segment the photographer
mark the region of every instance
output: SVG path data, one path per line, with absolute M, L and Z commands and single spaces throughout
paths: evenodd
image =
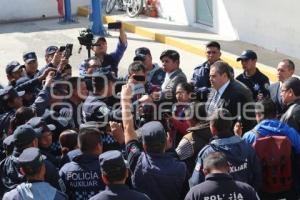
M 108 67 L 110 66 L 112 73 L 113 71 L 116 77 L 118 76 L 118 65 L 127 47 L 127 37 L 123 26 L 121 22 L 117 22 L 115 27 L 113 28 L 119 29 L 119 40 L 117 45 L 116 50 L 108 54 L 107 51 L 107 42 L 104 36 L 100 36 L 100 37 L 94 39 L 92 43 L 92 47 L 91 48 L 94 53 L 94 54 L 101 62 L 101 67 Z M 87 67 L 87 63 L 85 60 L 80 66 L 79 71 L 79 75 L 81 76 L 85 76 L 86 74 Z M 89 37 L 88 35 L 87 33 L 87 37 Z M 85 36 L 80 36 L 83 37 Z

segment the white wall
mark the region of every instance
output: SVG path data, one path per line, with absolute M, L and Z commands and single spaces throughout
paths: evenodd
M 237 35 L 240 40 L 256 44 L 271 50 L 280 52 L 295 57 L 300 58 L 299 50 L 300 52 L 300 28 L 299 23 L 300 15 L 299 11 L 300 5 L 300 1 L 296 0 L 289 0 L 285 1 L 275 0 L 250 0 L 252 1 L 244 0 L 216 0 L 224 3 L 224 8 L 228 14 L 233 27 L 235 28 Z
M 195 13 L 194 10 L 194 1 L 188 0 L 159 0 L 157 4 L 159 16 L 168 20 L 176 22 L 185 25 L 191 24 L 193 21 Z
M 210 31 L 212 31 L 231 39 L 236 39 L 258 45 L 267 49 L 289 55 L 300 59 L 300 28 L 299 24 L 300 14 L 299 10 L 300 6 L 300 0 L 289 0 L 285 1 L 277 0 L 213 0 L 214 26 L 210 27 L 202 25 L 195 24 L 196 20 L 196 0 L 159 0 L 161 5 L 161 11 L 160 16 L 167 19 L 183 24 L 195 25 Z
M 36 18 L 42 18 L 42 16 L 49 17 L 58 16 L 57 7 L 57 1 L 55 0 L 0 0 L 0 22 L 2 22 L 14 20 L 20 20 Z M 71 0 L 72 12 L 73 14 L 77 13 L 77 7 L 83 5 L 87 5 L 89 4 L 89 0 Z

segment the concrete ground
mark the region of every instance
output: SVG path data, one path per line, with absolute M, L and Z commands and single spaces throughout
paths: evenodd
M 73 74 L 74 76 L 78 75 L 78 66 L 87 56 L 87 52 L 84 46 L 81 52 L 79 55 L 78 50 L 80 46 L 77 37 L 80 31 L 89 26 L 88 18 L 80 17 L 78 21 L 79 23 L 61 25 L 57 23 L 59 19 L 54 19 L 38 21 L 19 22 L 17 23 L 1 24 L 0 33 L 0 53 L 1 57 L 0 62 L 0 82 L 3 86 L 7 84 L 5 69 L 7 63 L 13 60 L 16 60 L 23 64 L 22 55 L 24 51 L 35 51 L 38 57 L 39 66 L 41 67 L 45 65 L 44 54 L 45 49 L 50 45 L 55 45 L 59 46 L 68 43 L 74 43 L 73 51 L 73 55 L 70 59 L 70 63 L 73 67 Z M 200 56 L 164 43 L 160 43 L 148 38 L 132 33 L 127 33 L 128 37 L 128 47 L 119 66 L 119 75 L 121 76 L 126 74 L 128 66 L 131 63 L 134 56 L 134 52 L 136 48 L 143 46 L 149 47 L 151 49 L 154 62 L 161 64 L 159 60 L 159 57 L 162 51 L 166 49 L 175 49 L 181 54 L 181 67 L 189 79 L 191 78 L 194 67 L 200 63 L 204 62 L 205 58 Z M 118 32 L 114 31 L 108 31 L 112 35 L 107 38 L 108 44 L 108 52 L 112 51 L 115 49 L 117 42 Z
M 222 54 L 222 59 L 229 63 L 233 68 L 241 69 L 240 63 L 236 62 L 236 58 L 240 55 L 243 50 L 250 49 L 254 50 L 258 56 L 258 66 L 262 72 L 266 74 L 271 81 L 277 81 L 276 72 L 277 64 L 283 59 L 288 58 L 294 61 L 296 66 L 295 74 L 300 76 L 300 68 L 296 67 L 300 64 L 300 59 L 294 58 L 284 54 L 266 49 L 253 44 L 248 43 L 221 36 L 196 27 L 181 25 L 159 18 L 153 18 L 142 15 L 134 18 L 130 18 L 123 12 L 114 11 L 111 15 L 103 17 L 107 21 L 111 21 L 120 20 L 124 22 L 129 31 L 136 33 L 160 42 L 168 44 L 203 57 L 205 56 L 205 45 L 208 41 L 215 40 L 221 44 Z

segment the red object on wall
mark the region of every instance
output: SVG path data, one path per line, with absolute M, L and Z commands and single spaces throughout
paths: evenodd
M 57 0 L 58 7 L 57 5 L 57 7 L 59 16 L 62 17 L 64 17 L 64 0 Z
M 155 0 L 147 0 L 147 6 L 149 10 L 149 16 L 152 17 L 156 17 L 158 16 L 156 4 L 158 2 Z

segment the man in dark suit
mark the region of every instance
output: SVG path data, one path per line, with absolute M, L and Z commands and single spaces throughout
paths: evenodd
M 232 114 L 234 123 L 241 119 L 243 126 L 243 131 L 250 130 L 254 126 L 255 122 L 254 107 L 252 95 L 251 91 L 244 85 L 237 81 L 233 79 L 230 73 L 230 66 L 225 62 L 221 61 L 217 61 L 211 66 L 210 71 L 210 79 L 211 85 L 213 89 L 209 95 L 207 103 L 207 111 L 209 116 L 218 108 L 224 108 L 228 110 Z
M 277 70 L 277 72 L 278 82 L 271 84 L 269 89 L 270 93 L 270 97 L 275 104 L 276 104 L 277 112 L 277 116 L 280 117 L 286 110 L 286 106 L 283 104 L 282 99 L 280 95 L 281 91 L 282 83 L 289 78 L 294 74 L 295 67 L 294 62 L 288 59 L 285 59 L 278 63 Z

